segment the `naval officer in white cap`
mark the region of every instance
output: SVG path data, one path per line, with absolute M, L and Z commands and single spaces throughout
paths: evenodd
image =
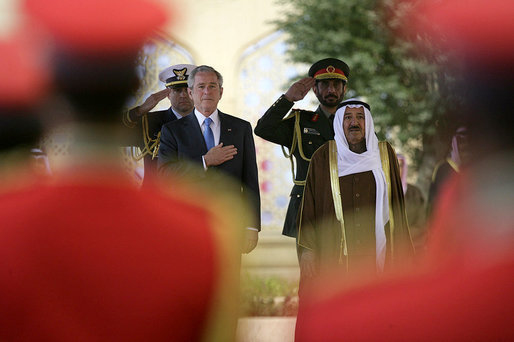
M 159 136 L 162 127 L 165 123 L 179 119 L 191 113 L 194 107 L 193 102 L 187 92 L 187 82 L 191 71 L 197 66 L 189 64 L 178 64 L 168 67 L 159 73 L 159 80 L 164 83 L 166 88 L 149 96 L 141 105 L 131 109 L 125 114 L 123 122 L 130 128 L 137 127 L 142 127 L 142 133 L 138 138 L 138 144 L 142 152 L 141 157 L 144 157 L 144 177 L 143 186 L 149 181 L 155 173 L 157 161 L 157 153 L 160 141 Z M 167 97 L 172 105 L 166 110 L 156 111 L 150 112 L 158 103 Z

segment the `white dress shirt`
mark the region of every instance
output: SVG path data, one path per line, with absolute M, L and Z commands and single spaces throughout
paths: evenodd
M 209 117 L 212 121 L 210 127 L 213 133 L 215 146 L 219 144 L 221 127 L 220 128 L 220 123 L 219 116 L 217 108 Z M 204 133 L 206 128 L 204 122 L 207 117 L 205 116 L 201 113 L 195 108 L 194 113 L 197 119 L 202 131 L 202 133 Z

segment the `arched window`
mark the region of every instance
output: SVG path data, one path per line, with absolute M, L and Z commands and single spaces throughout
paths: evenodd
M 275 101 L 285 92 L 295 79 L 307 74 L 308 66 L 294 64 L 289 61 L 286 55 L 287 46 L 285 40 L 285 33 L 277 31 L 249 46 L 242 54 L 239 61 L 238 80 L 241 91 L 237 104 L 238 113 L 243 113 L 243 118 L 251 122 L 253 128 L 258 120 Z M 257 137 L 255 137 L 261 194 L 262 212 L 262 224 L 265 229 L 277 230 L 281 231 L 283 224 L 289 200 L 289 194 L 293 185 L 290 162 L 284 156 L 280 146 Z M 294 108 L 315 109 L 316 107 L 314 94 L 309 93 L 304 100 L 296 103 Z

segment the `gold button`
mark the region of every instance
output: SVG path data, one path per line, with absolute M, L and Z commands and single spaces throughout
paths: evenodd
M 308 144 L 311 145 L 312 143 L 312 141 L 309 141 Z
M 358 193 L 357 192 L 355 196 L 358 198 L 360 197 L 360 194 Z

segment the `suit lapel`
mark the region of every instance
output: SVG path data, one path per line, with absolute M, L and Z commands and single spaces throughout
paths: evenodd
M 177 118 L 173 112 L 171 106 L 167 111 L 165 120 L 167 119 L 169 121 L 175 121 Z
M 200 125 L 195 115 L 194 112 L 181 119 L 184 123 L 183 124 L 183 128 L 185 132 L 193 138 L 193 141 L 198 141 L 199 143 L 197 145 L 199 148 L 202 155 L 207 153 L 207 148 Z
M 225 114 L 219 111 L 218 114 L 220 122 L 220 142 L 224 142 L 223 143 L 224 146 L 229 145 L 233 143 L 233 128 L 231 122 Z

